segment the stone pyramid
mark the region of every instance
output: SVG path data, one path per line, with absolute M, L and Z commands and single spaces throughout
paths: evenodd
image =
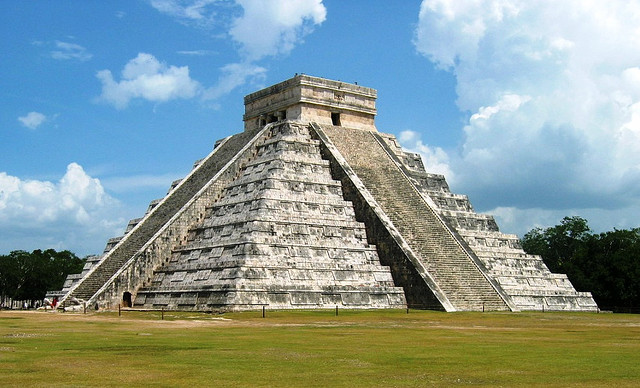
M 188 177 L 173 183 L 166 197 L 152 202 L 144 217 L 130 221 L 124 236 L 109 241 L 103 255 L 88 262 L 81 276 L 70 276 L 61 294 L 62 304 L 80 300 L 106 308 L 122 305 L 129 307 L 219 311 L 268 308 L 400 308 L 405 306 L 449 311 L 522 310 L 560 310 L 593 311 L 598 309 L 589 292 L 577 292 L 563 274 L 552 274 L 538 256 L 524 254 L 516 236 L 500 233 L 493 217 L 475 213 L 467 197 L 451 193 L 443 176 L 426 172 L 419 155 L 403 151 L 393 136 L 378 132 L 374 126 L 376 90 L 365 87 L 303 75 L 298 76 L 245 97 L 244 132 L 219 141 L 211 154 L 196 163 Z

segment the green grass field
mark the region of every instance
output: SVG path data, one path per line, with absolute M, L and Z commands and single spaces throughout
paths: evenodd
M 268 311 L 265 319 L 260 311 L 216 315 L 196 313 L 165 313 L 162 321 L 159 312 L 138 312 L 78 314 L 42 312 L 0 312 L 0 386 L 166 386 L 281 387 L 292 386 L 315 387 L 528 386 L 640 386 L 640 315 L 576 313 L 447 313 L 411 310 L 361 311 L 320 311 Z

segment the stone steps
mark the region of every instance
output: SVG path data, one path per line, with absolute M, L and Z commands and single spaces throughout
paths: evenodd
M 416 156 L 401 149 L 391 135 L 378 135 L 388 146 L 388 148 L 403 165 L 403 171 L 411 178 L 423 195 L 429 197 L 433 202 L 436 210 L 463 239 L 486 269 L 486 273 L 498 283 L 506 294 L 508 294 L 518 308 L 522 310 L 551 308 L 557 310 L 581 310 L 593 311 L 598 308 L 589 294 L 577 293 L 565 275 L 551 273 L 539 256 L 528 255 L 523 251 L 518 236 L 500 233 L 497 225 L 491 216 L 477 214 L 466 196 L 451 193 L 444 177 L 427 173 L 422 165 L 414 160 Z M 553 299 L 546 292 L 552 292 Z
M 460 245 L 439 220 L 433 211 L 422 198 L 409 180 L 394 163 L 370 132 L 336 127 L 322 126 L 323 130 L 358 176 L 420 260 L 449 300 L 459 310 L 480 310 L 483 306 L 493 309 L 506 310 L 507 306 L 486 278 L 463 250 Z
M 108 241 L 103 255 L 85 266 L 82 276 L 71 277 L 65 283 L 66 297 L 77 297 L 111 307 L 131 297 L 137 307 L 243 309 L 267 304 L 277 308 L 313 308 L 339 304 L 353 308 L 403 307 L 409 300 L 413 306 L 448 310 L 565 309 L 589 310 L 597 307 L 588 293 L 577 293 L 564 276 L 550 274 L 539 258 L 524 255 L 516 236 L 501 235 L 493 217 L 475 213 L 467 196 L 451 193 L 444 175 L 427 173 L 419 154 L 403 151 L 394 136 L 375 132 L 375 90 L 307 76 L 297 76 L 293 79 L 245 97 L 245 132 L 217 142 L 214 155 L 197 161 L 188 177 L 173 182 L 164 198 L 150 202 L 144 218 L 130 220 L 123 236 Z M 308 132 L 318 126 L 312 120 L 326 124 L 329 137 Z M 374 132 L 335 127 L 330 123 L 366 129 Z
M 91 298 L 148 240 L 188 201 L 203 187 L 213 175 L 229 161 L 254 134 L 250 132 L 244 132 L 229 138 L 229 140 L 218 147 L 212 157 L 200 163 L 197 167 L 180 186 L 172 190 L 163 201 L 155 205 L 152 212 L 147 214 L 132 230 L 121 239 L 117 245 L 110 249 L 101 262 L 97 264 L 96 268 L 78 283 L 65 298 L 74 297 L 87 300 Z
M 273 126 L 271 138 L 257 146 L 252 158 L 242 163 L 244 167 L 235 178 L 226 183 L 219 198 L 213 203 L 208 204 L 205 219 L 190 228 L 188 240 L 173 249 L 172 257 L 154 271 L 153 280 L 139 291 L 135 303 L 147 308 L 160 304 L 190 308 L 197 305 L 243 306 L 261 303 L 290 308 L 300 305 L 321 306 L 326 304 L 322 293 L 350 294 L 339 303 L 357 307 L 405 307 L 403 289 L 395 287 L 389 268 L 380 264 L 376 250 L 367 241 L 364 225 L 356 220 L 352 204 L 344 200 L 340 182 L 333 179 L 327 161 L 321 159 L 319 141 L 312 139 L 305 125 L 284 122 Z M 199 296 L 199 302 L 186 295 L 192 287 L 212 291 L 209 297 Z M 370 296 L 368 289 L 386 297 L 379 300 Z M 282 296 L 270 297 L 269 291 Z

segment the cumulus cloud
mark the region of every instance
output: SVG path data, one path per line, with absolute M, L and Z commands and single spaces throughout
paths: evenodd
M 30 129 L 35 129 L 45 122 L 47 118 L 44 114 L 37 112 L 33 111 L 28 113 L 28 114 L 24 116 L 18 117 L 18 121 L 22 122 L 22 125 Z
M 55 49 L 50 52 L 52 58 L 60 60 L 76 60 L 84 62 L 89 60 L 94 56 L 86 50 L 83 46 L 73 43 L 66 42 L 60 41 L 54 41 Z
M 152 7 L 161 12 L 177 18 L 185 22 L 195 22 L 208 24 L 214 21 L 216 13 L 211 6 L 216 3 L 220 4 L 221 0 L 151 0 L 150 3 Z
M 244 59 L 250 62 L 257 60 L 269 55 L 286 54 L 312 30 L 313 26 L 321 24 L 326 18 L 326 9 L 320 0 L 237 0 L 233 1 L 207 0 L 151 0 L 150 4 L 157 10 L 173 17 L 182 23 L 195 25 L 211 29 L 220 28 L 225 29 L 234 41 L 240 45 Z M 239 11 L 241 16 L 234 16 Z
M 3 237 L 0 241 L 0 248 L 9 249 L 31 249 L 31 247 L 11 245 L 19 243 L 29 244 L 35 248 L 47 248 L 38 244 L 46 238 L 49 247 L 62 248 L 73 245 L 87 248 L 90 244 L 94 244 L 97 238 L 101 245 L 109 237 L 116 235 L 123 224 L 123 220 L 114 216 L 119 205 L 118 201 L 106 194 L 99 180 L 88 176 L 78 163 L 72 163 L 67 166 L 66 174 L 57 182 L 26 180 L 0 172 L 0 233 Z
M 181 23 L 195 26 L 216 32 L 216 36 L 230 37 L 239 49 L 240 61 L 222 66 L 218 84 L 208 89 L 205 95 L 206 99 L 218 98 L 236 88 L 249 82 L 259 82 L 267 72 L 264 67 L 256 65 L 256 62 L 269 56 L 286 55 L 310 33 L 326 19 L 326 9 L 320 0 L 237 0 L 233 1 L 199 0 L 151 0 L 150 4 L 157 10 L 173 17 Z M 211 53 L 206 50 L 187 50 L 179 52 L 188 55 L 201 55 Z
M 627 1 L 586 2 L 578 0 L 533 2 L 521 0 L 423 0 L 414 42 L 418 51 L 439 67 L 453 73 L 457 81 L 458 107 L 469 115 L 459 150 L 449 152 L 448 166 L 454 174 L 457 187 L 468 192 L 486 209 L 502 206 L 519 208 L 557 209 L 624 208 L 638 203 L 640 168 L 640 48 L 640 29 L 636 26 L 640 13 L 640 3 Z
M 102 92 L 99 99 L 112 104 L 119 109 L 125 108 L 133 98 L 140 98 L 155 102 L 164 102 L 175 99 L 187 99 L 192 98 L 200 92 L 201 85 L 190 77 L 188 67 L 169 66 L 157 60 L 153 55 L 145 53 L 139 53 L 137 57 L 127 63 L 121 73 L 122 78 L 119 82 L 115 80 L 110 70 L 102 70 L 97 73 L 97 77 L 102 83 Z
M 266 72 L 265 68 L 248 63 L 232 63 L 221 68 L 221 74 L 217 84 L 206 91 L 203 96 L 206 99 L 217 99 L 230 92 L 237 87 L 246 83 L 250 80 L 253 82 L 260 82 L 265 78 Z
M 419 133 L 411 130 L 405 130 L 400 133 L 398 139 L 403 146 L 409 151 L 420 154 L 421 156 L 426 170 L 432 173 L 445 175 L 449 179 L 454 179 L 454 174 L 449 165 L 449 158 L 446 152 L 442 148 L 430 146 L 423 143 Z
M 242 51 L 250 61 L 261 59 L 267 55 L 288 54 L 293 48 L 304 36 L 312 31 L 314 25 L 320 25 L 326 18 L 326 9 L 320 0 L 237 0 L 244 10 L 243 15 L 235 19 L 229 32 L 232 38 L 242 46 Z

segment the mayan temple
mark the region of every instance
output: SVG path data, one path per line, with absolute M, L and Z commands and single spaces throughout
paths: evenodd
M 492 216 L 475 213 L 467 196 L 451 193 L 444 176 L 427 172 L 419 155 L 402 150 L 394 136 L 378 132 L 374 124 L 376 93 L 375 89 L 304 75 L 297 76 L 245 97 L 244 131 L 218 141 L 210 154 L 198 162 L 184 179 L 174 182 L 165 197 L 151 202 L 144 217 L 131 220 L 123 236 L 109 240 L 103 254 L 87 262 L 82 274 L 69 276 L 59 299 L 62 305 L 80 301 L 103 308 L 131 307 L 157 309 L 224 311 L 267 308 L 288 309 L 323 308 L 423 308 L 450 311 L 494 311 L 551 310 L 596 311 L 597 307 L 589 292 L 577 292 L 564 274 L 551 273 L 539 256 L 528 255 L 520 248 L 518 236 L 501 233 Z

